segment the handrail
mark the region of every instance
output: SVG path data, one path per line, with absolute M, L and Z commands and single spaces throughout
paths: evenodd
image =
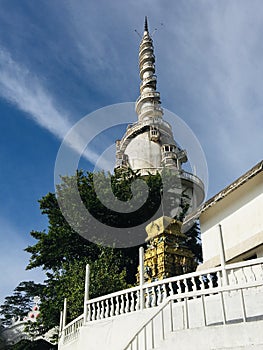
M 221 266 L 200 271 L 191 273 L 184 274 L 179 276 L 175 276 L 161 280 L 155 281 L 145 285 L 143 285 L 147 287 L 151 287 L 158 286 L 159 284 L 163 284 L 164 282 L 168 284 L 171 282 L 181 281 L 182 279 L 186 279 L 194 277 L 197 277 L 201 275 L 207 275 L 215 273 L 221 271 Z
M 161 284 L 164 284 L 164 282 L 168 284 L 171 282 L 181 281 L 183 279 L 187 279 L 192 277 L 196 277 L 202 275 L 206 275 L 214 273 L 221 271 L 221 266 L 218 266 L 218 267 L 194 272 L 185 274 L 179 276 L 175 276 L 161 280 L 156 281 L 149 283 L 147 283 L 143 285 L 143 289 L 154 287 L 155 287 Z M 137 286 L 133 287 L 122 290 L 115 292 L 102 296 L 91 299 L 87 301 L 87 305 L 92 303 L 102 301 L 106 299 L 110 299 L 111 297 L 120 296 L 126 293 L 129 293 L 140 290 L 141 286 Z M 263 263 L 263 259 L 262 257 L 262 261 Z
M 160 306 L 154 315 L 151 316 L 140 328 L 131 339 L 128 344 L 124 349 L 125 350 L 127 350 L 130 345 L 136 338 L 146 326 L 150 324 L 151 321 L 159 315 L 161 311 L 163 311 L 166 306 L 171 302 L 172 298 L 172 296 L 170 297 L 168 297 Z
M 78 321 L 82 319 L 83 318 L 84 320 L 84 313 L 82 314 L 67 324 L 64 328 L 64 330 L 68 328 L 74 324 Z
M 207 290 L 194 291 L 170 296 L 162 303 L 158 309 L 140 328 L 134 335 L 130 340 L 124 349 L 124 350 L 128 350 L 130 346 L 136 339 L 146 328 L 160 313 L 164 311 L 164 310 L 171 302 L 175 300 L 179 300 L 208 295 L 219 294 L 225 292 L 237 291 L 245 289 L 253 288 L 257 287 L 262 286 L 262 282 L 257 282 L 253 283 L 246 283 L 242 285 L 231 286 L 217 287 Z M 243 321 L 247 321 L 246 320 L 245 310 L 243 309 L 242 311 L 244 315 Z M 162 324 L 162 336 L 164 341 L 164 327 Z M 244 301 L 242 297 L 241 306 L 242 308 L 245 308 L 243 303 Z M 170 321 L 172 322 L 172 315 L 171 313 Z M 171 331 L 174 329 L 171 323 Z M 151 349 L 154 349 L 154 344 L 152 345 Z M 222 304 L 224 302 L 221 300 Z M 154 342 L 152 339 L 152 343 Z M 206 321 L 205 324 L 206 326 Z M 172 313 L 172 309 L 171 310 Z M 146 346 L 145 349 L 146 350 Z
M 69 342 L 70 341 L 75 340 L 78 336 L 80 329 L 83 325 L 84 321 L 84 314 L 81 315 L 66 325 L 62 331 L 61 336 L 62 341 L 64 344 Z
M 263 257 L 261 258 L 253 259 L 245 261 L 234 263 L 224 265 L 226 270 L 239 268 L 241 267 L 245 267 L 253 265 L 257 265 L 263 263 Z M 200 271 L 202 271 L 201 269 Z
M 196 297 L 201 295 L 218 293 L 217 292 L 243 288 L 243 286 L 250 287 L 262 285 L 263 277 L 263 258 L 260 258 L 247 261 L 229 264 L 223 268 L 220 266 L 168 278 L 150 283 L 146 283 L 142 286 L 137 286 L 95 298 L 86 301 L 87 311 L 86 317 L 82 314 L 65 326 L 62 332 L 66 341 L 73 339 L 78 333 L 81 326 L 87 322 L 90 322 L 129 313 L 140 310 L 141 300 L 143 300 L 144 308 L 147 309 L 162 305 L 163 302 L 171 299 L 182 299 L 190 297 Z M 224 285 L 223 271 L 226 271 L 229 276 L 229 285 Z M 261 265 L 259 270 L 256 266 Z
M 190 279 L 197 277 L 200 277 L 206 275 L 211 275 L 222 271 L 221 265 L 217 267 L 204 270 L 201 270 L 185 274 L 179 276 L 175 276 L 161 280 L 156 281 L 149 283 L 145 283 L 143 286 L 143 290 L 148 289 L 160 286 L 160 285 L 172 283 Z M 104 301 L 107 299 L 111 299 L 112 297 L 116 297 L 121 296 L 128 293 L 136 292 L 140 290 L 140 286 L 137 286 L 130 288 L 111 293 L 106 295 L 91 299 L 87 301 L 87 305 L 88 304 Z M 255 259 L 243 262 L 235 263 L 226 265 L 224 269 L 229 270 L 260 264 L 263 263 L 263 258 L 258 258 L 260 259 Z
M 138 291 L 140 288 L 140 286 L 136 286 L 134 287 L 133 287 L 122 290 L 115 292 L 102 296 L 98 297 L 88 300 L 87 299 L 87 304 L 90 304 L 94 302 L 98 302 L 104 300 L 106 296 L 109 300 L 111 297 L 120 296 L 128 292 L 129 293 L 134 291 Z

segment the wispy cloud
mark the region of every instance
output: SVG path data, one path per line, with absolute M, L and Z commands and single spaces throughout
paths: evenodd
M 49 93 L 44 88 L 39 78 L 36 76 L 26 68 L 20 65 L 12 59 L 11 55 L 6 50 L 2 49 L 0 51 L 0 93 L 2 97 L 13 103 L 21 110 L 25 112 L 41 126 L 53 133 L 53 134 L 62 139 L 71 126 L 67 114 L 63 111 L 58 109 Z
M 26 68 L 20 65 L 12 59 L 11 55 L 6 50 L 2 49 L 0 51 L 0 96 L 12 103 L 18 108 L 23 111 L 38 124 L 49 131 L 59 139 L 63 140 L 67 133 L 72 129 L 73 125 L 70 121 L 69 117 L 65 111 L 57 106 L 49 92 L 44 88 L 43 83 L 40 79 Z M 85 146 L 85 131 L 81 130 L 77 133 L 74 128 L 71 132 L 71 136 L 68 140 L 68 146 L 70 147 L 78 153 L 82 153 Z M 84 157 L 90 162 L 95 164 L 99 156 L 94 150 L 87 148 L 83 154 Z M 107 163 L 105 159 L 105 166 Z

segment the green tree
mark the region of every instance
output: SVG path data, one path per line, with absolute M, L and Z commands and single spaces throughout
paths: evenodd
M 33 303 L 33 298 L 36 296 L 41 295 L 43 290 L 44 286 L 43 284 L 36 284 L 32 281 L 26 281 L 22 282 L 16 287 L 12 296 L 7 296 L 5 299 L 4 304 L 0 306 L 0 313 L 1 317 L 0 321 L 5 325 L 10 325 L 13 317 L 16 318 L 20 317 L 22 319 L 31 310 Z
M 114 249 L 90 242 L 75 232 L 63 216 L 55 194 L 49 193 L 40 200 L 40 206 L 42 213 L 48 216 L 49 225 L 48 232 L 31 231 L 31 235 L 37 240 L 36 244 L 25 248 L 31 255 L 27 269 L 40 267 L 46 271 L 47 277 L 41 299 L 41 319 L 46 329 L 58 324 L 59 320 L 59 312 L 62 308 L 64 296 L 68 298 L 68 315 L 70 320 L 80 314 L 83 310 L 84 275 L 86 262 L 91 265 L 91 285 L 90 296 L 94 297 L 122 289 L 134 284 L 138 261 L 138 247 L 122 249 Z M 126 201 L 135 196 L 140 200 L 141 190 L 141 182 L 136 182 L 137 186 L 131 192 L 131 184 L 140 177 L 132 171 L 112 175 L 102 172 L 97 175 L 97 187 L 102 188 L 106 205 L 103 205 L 97 197 L 93 180 L 94 174 L 78 171 L 74 177 L 63 177 L 62 182 L 57 188 L 57 193 L 63 200 L 63 205 L 68 207 L 76 222 L 84 230 L 88 230 L 96 236 L 97 227 L 93 222 L 85 221 L 86 217 L 72 208 L 72 196 L 74 196 L 74 187 L 76 183 L 81 197 L 88 210 L 100 221 L 114 227 L 125 227 L 142 223 L 148 218 L 150 219 L 159 206 L 160 196 L 161 177 L 149 175 L 145 181 L 149 189 L 149 196 L 146 203 L 134 213 L 123 214 L 107 209 L 107 202 L 113 198 L 105 192 L 105 183 L 110 179 L 113 193 L 119 200 Z M 145 237 L 146 233 L 143 228 L 141 234 Z
M 0 350 L 2 350 L 6 349 L 6 343 L 3 333 L 4 328 L 2 324 L 1 323 L 0 321 Z
M 199 224 L 196 220 L 190 227 L 184 229 L 185 233 L 187 237 L 186 240 L 186 244 L 192 252 L 194 254 L 195 260 L 197 264 L 201 263 L 203 260 L 202 252 L 201 239 L 201 233 Z M 183 193 L 180 199 L 180 209 L 181 209 L 177 217 L 176 217 L 179 221 L 183 222 L 184 219 L 188 212 L 189 208 L 189 203 L 188 199 L 190 199 L 184 194 Z
M 19 342 L 11 346 L 6 347 L 5 350 L 53 350 L 57 349 L 57 345 L 52 345 L 49 343 L 43 340 L 32 341 L 28 340 L 22 340 Z
M 84 280 L 85 266 L 88 262 L 91 267 L 91 276 L 90 297 L 95 297 L 134 285 L 138 262 L 138 247 L 125 248 L 121 249 L 106 247 L 101 244 L 108 231 L 99 232 L 101 239 L 95 243 L 98 229 L 94 220 L 87 220 L 85 213 L 74 207 L 72 199 L 76 194 L 76 187 L 85 206 L 96 219 L 108 226 L 126 228 L 143 224 L 139 233 L 143 241 L 146 236 L 144 228 L 146 222 L 153 219 L 154 215 L 162 215 L 158 211 L 162 197 L 163 183 L 160 174 L 140 177 L 138 173 L 129 170 L 125 172 L 116 171 L 113 175 L 102 172 L 96 175 L 96 191 L 94 184 L 94 174 L 89 172 L 77 171 L 76 176 L 62 177 L 62 182 L 57 187 L 56 195 L 50 192 L 39 201 L 42 214 L 47 215 L 49 224 L 47 231 L 32 231 L 30 235 L 37 240 L 35 244 L 24 249 L 31 255 L 27 269 L 41 268 L 46 272 L 47 278 L 40 293 L 41 301 L 41 317 L 39 321 L 46 330 L 58 325 L 60 313 L 63 307 L 63 300 L 66 296 L 68 300 L 68 321 L 83 313 Z M 140 208 L 129 213 L 121 213 L 108 209 L 112 203 L 112 191 L 119 201 L 129 201 L 133 198 L 138 202 L 143 203 L 143 182 L 148 186 L 148 198 Z M 195 227 L 188 235 L 188 243 L 191 250 L 197 254 L 196 258 L 200 260 L 198 236 L 198 231 Z M 75 225 L 82 234 L 76 233 L 63 216 L 58 201 L 58 197 L 63 206 L 63 212 L 68 210 Z M 173 176 L 167 175 L 166 184 L 175 188 L 178 184 Z M 101 203 L 97 195 L 98 190 L 103 192 L 104 205 Z M 185 204 L 182 200 L 181 204 L 182 210 L 180 215 L 185 215 L 187 209 Z M 84 239 L 85 235 L 93 238 L 93 242 Z M 111 188 L 105 185 L 109 182 L 111 183 Z M 14 311 L 5 309 L 5 313 Z
M 59 310 L 62 310 L 64 298 L 67 298 L 67 321 L 74 319 L 83 312 L 83 304 L 85 281 L 85 272 L 86 264 L 90 264 L 90 298 L 96 297 L 129 287 L 130 286 L 126 279 L 127 276 L 124 262 L 126 258 L 121 253 L 121 251 L 106 247 L 99 246 L 100 253 L 95 261 L 91 261 L 89 257 L 83 257 L 82 259 L 74 260 L 69 264 L 65 264 L 60 270 L 53 273 L 47 273 L 47 278 L 46 285 L 43 291 L 41 306 L 41 319 L 38 321 L 43 325 L 46 330 L 59 324 Z

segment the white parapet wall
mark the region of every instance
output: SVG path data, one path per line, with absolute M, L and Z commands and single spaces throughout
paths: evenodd
M 152 344 L 156 348 L 169 350 L 173 349 L 172 344 L 178 346 L 183 344 L 188 345 L 187 349 L 213 349 L 207 345 L 215 344 L 214 350 L 218 347 L 239 345 L 256 344 L 263 344 L 263 334 L 259 330 L 258 323 L 253 321 L 262 318 L 263 308 L 263 291 L 262 287 L 256 287 L 245 290 L 243 295 L 245 307 L 246 320 L 243 319 L 242 303 L 240 292 L 236 291 L 223 292 L 223 299 L 225 311 L 225 321 L 222 309 L 222 297 L 220 293 L 205 297 L 205 314 L 203 308 L 203 302 L 201 297 L 189 300 L 187 306 L 187 317 L 185 301 L 176 301 L 164 308 L 163 311 L 158 313 L 162 306 L 122 315 L 102 320 L 95 321 L 87 324 L 81 328 L 78 337 L 69 341 L 64 345 L 60 345 L 59 349 L 68 350 L 82 350 L 87 348 L 87 344 L 89 350 L 148 350 L 152 349 Z M 172 338 L 172 334 L 176 335 L 171 345 L 168 340 Z M 238 333 L 242 328 L 242 344 L 240 340 L 240 334 Z M 205 337 L 206 348 L 202 340 Z M 162 339 L 162 331 L 164 334 L 164 339 Z M 146 323 L 152 319 L 152 323 Z M 236 327 L 227 327 L 234 325 Z M 260 322 L 262 327 L 263 321 Z
M 227 281 L 223 278 L 224 272 L 220 267 L 208 270 L 175 277 L 136 287 L 91 300 L 87 300 L 86 315 L 81 316 L 63 328 L 59 343 L 59 350 L 78 350 L 82 349 L 97 350 L 150 350 L 154 348 L 163 349 L 175 349 L 166 343 L 173 334 L 183 334 L 187 330 L 195 332 L 197 338 L 205 336 L 205 331 L 196 332 L 196 330 L 207 329 L 207 334 L 214 334 L 209 328 L 219 327 L 223 338 L 230 339 L 230 331 L 228 327 L 238 324 L 244 324 L 237 329 L 248 329 L 252 328 L 255 333 L 259 322 L 263 317 L 263 259 L 257 259 L 252 261 L 227 265 L 226 269 Z M 223 349 L 227 342 L 229 349 L 233 343 L 227 340 L 221 344 Z M 263 335 L 258 336 L 257 344 L 263 344 Z M 249 344 L 249 332 L 245 344 Z M 186 337 L 182 335 L 182 343 Z M 143 297 L 143 303 L 141 303 L 140 297 Z M 202 349 L 213 349 L 208 347 Z

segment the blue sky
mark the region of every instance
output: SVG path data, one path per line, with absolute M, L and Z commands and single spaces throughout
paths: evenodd
M 1 237 L 0 254 L 1 258 L 0 301 L 13 290 L 20 281 L 34 279 L 39 282 L 42 278 L 41 271 L 24 271 L 29 257 L 23 250 L 28 245 L 34 243 L 29 234 L 31 230 L 42 230 L 47 228 L 47 220 L 39 213 L 38 200 L 44 195 L 54 191 L 53 179 L 56 156 L 62 140 L 71 127 L 85 115 L 102 107 L 116 103 L 135 101 L 139 94 L 138 53 L 139 38 L 134 29 L 142 33 L 144 16 L 148 14 L 150 30 L 158 29 L 154 35 L 158 89 L 161 94 L 163 106 L 181 117 L 195 133 L 206 155 L 209 174 L 209 197 L 219 191 L 262 159 L 263 66 L 262 62 L 263 12 L 262 1 L 230 0 L 197 0 L 157 1 L 152 0 L 130 1 L 59 0 L 55 1 L 1 0 L 0 21 L 0 123 L 1 130 L 0 145 L 1 170 L 0 175 L 0 233 Z M 87 168 L 92 169 L 92 163 L 86 162 Z

